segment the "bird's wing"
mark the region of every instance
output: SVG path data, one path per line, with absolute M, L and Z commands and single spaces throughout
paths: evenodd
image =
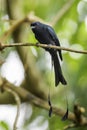
M 58 39 L 54 30 L 53 31 L 53 27 L 52 29 L 51 27 L 47 25 L 47 27 L 46 28 L 48 33 L 52 40 L 51 44 L 58 46 L 60 46 L 60 43 Z M 61 50 L 58 50 L 59 52 L 60 59 L 63 60 L 61 52 Z
M 51 38 L 54 42 L 54 45 L 57 44 L 55 45 L 60 46 L 59 40 L 58 39 L 53 29 L 54 28 L 52 28 L 48 26 L 47 25 L 47 30 Z

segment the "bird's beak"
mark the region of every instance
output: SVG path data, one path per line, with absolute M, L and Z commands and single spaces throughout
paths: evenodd
M 35 27 L 36 26 L 32 26 L 31 24 L 31 29 L 34 29 Z

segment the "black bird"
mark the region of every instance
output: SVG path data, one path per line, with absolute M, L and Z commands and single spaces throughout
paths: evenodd
M 60 46 L 60 43 L 52 27 L 48 25 L 38 22 L 33 22 L 32 24 L 31 22 L 31 26 L 30 24 L 32 30 L 35 35 L 35 37 L 40 43 L 49 45 L 53 45 Z M 58 50 L 50 48 L 44 48 L 45 50 L 49 52 L 52 58 L 53 64 L 54 64 L 55 78 L 55 85 L 56 87 L 59 83 L 60 82 L 64 85 L 68 84 L 67 83 L 63 76 L 59 61 L 57 53 L 57 51 L 59 52 L 59 56 L 62 61 L 62 57 L 61 50 Z

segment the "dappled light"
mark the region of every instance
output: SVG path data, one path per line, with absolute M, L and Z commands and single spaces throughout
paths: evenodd
M 0 0 L 0 129 L 5 130 L 65 130 L 69 129 L 78 130 L 86 130 L 87 124 L 87 110 L 86 112 L 87 104 L 87 47 L 87 0 Z
M 18 86 L 23 82 L 24 78 L 24 69 L 19 57 L 16 51 L 12 51 L 14 52 L 10 52 L 4 64 L 2 65 L 1 70 L 1 76 L 5 78 L 9 81 L 17 86 Z M 12 60 L 13 58 L 13 62 Z
M 78 54 L 69 52 L 70 56 L 74 59 L 78 59 L 82 57 L 82 54 Z M 71 48 L 81 50 L 83 50 L 83 47 L 81 45 L 77 44 L 73 44 L 72 46 L 71 44 Z

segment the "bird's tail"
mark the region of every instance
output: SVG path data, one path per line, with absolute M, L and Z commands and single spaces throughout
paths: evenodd
M 57 52 L 53 51 L 51 54 L 54 65 L 55 77 L 55 85 L 56 87 L 59 83 L 60 82 L 64 85 L 68 84 L 67 83 L 64 77 L 63 76 L 61 68 L 58 57 Z

